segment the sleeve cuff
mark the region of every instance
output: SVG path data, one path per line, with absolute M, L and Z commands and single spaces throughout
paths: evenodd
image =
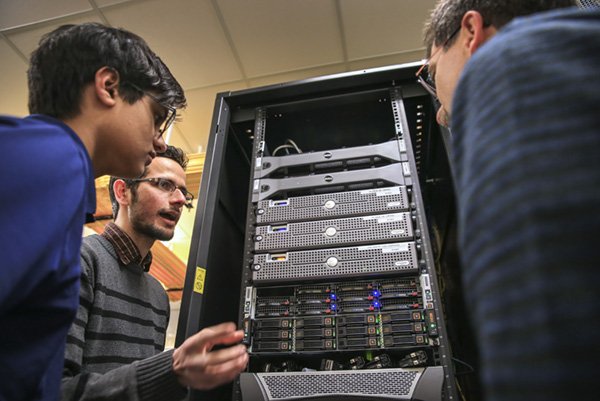
M 158 354 L 150 358 L 135 362 L 137 372 L 138 392 L 140 401 L 152 401 L 181 400 L 187 395 L 187 389 L 180 385 L 172 367 L 173 350 L 169 350 Z

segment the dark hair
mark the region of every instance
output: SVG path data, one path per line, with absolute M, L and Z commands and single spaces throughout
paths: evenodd
M 127 187 L 131 189 L 132 194 L 135 199 L 137 193 L 136 191 L 139 184 L 132 179 L 126 178 L 121 178 L 112 176 L 109 181 L 109 194 L 112 206 L 113 218 L 116 218 L 119 210 L 119 204 L 116 199 L 114 192 L 113 185 L 116 180 L 121 179 L 125 182 Z M 157 157 L 163 157 L 176 161 L 185 171 L 189 160 L 182 149 L 167 144 L 167 149 L 163 152 L 157 154 Z M 146 167 L 143 174 L 138 178 L 144 178 L 147 174 L 148 169 Z
M 447 40 L 446 47 L 450 47 L 455 39 L 448 40 L 459 27 L 464 14 L 471 10 L 479 12 L 482 16 L 486 26 L 493 25 L 498 30 L 516 17 L 559 8 L 574 6 L 576 0 L 439 0 L 432 11 L 429 19 L 426 23 L 424 30 L 424 43 L 429 57 L 433 45 L 439 46 Z
M 112 67 L 119 75 L 119 92 L 125 101 L 132 103 L 140 99 L 144 94 L 125 84 L 130 83 L 145 91 L 152 91 L 163 104 L 171 106 L 177 109 L 185 107 L 186 101 L 183 90 L 161 59 L 152 51 L 141 37 L 125 30 L 111 27 L 96 23 L 87 23 L 78 25 L 64 25 L 43 36 L 38 47 L 31 55 L 28 73 L 29 97 L 29 113 L 43 114 L 62 119 L 77 116 L 80 111 L 80 103 L 84 87 L 94 81 L 95 73 L 102 67 Z

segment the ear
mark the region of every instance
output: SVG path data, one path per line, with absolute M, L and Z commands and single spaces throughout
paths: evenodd
M 108 106 L 111 106 L 115 104 L 118 93 L 119 81 L 120 78 L 118 73 L 115 69 L 105 66 L 96 71 L 95 75 L 94 86 L 96 95 L 100 102 Z
M 465 35 L 462 37 L 466 39 L 465 46 L 470 55 L 471 55 L 490 38 L 497 32 L 496 28 L 492 25 L 486 27 L 482 15 L 476 11 L 472 10 L 465 13 L 461 21 L 461 35 Z
M 120 206 L 120 210 L 129 205 L 131 201 L 131 193 L 124 180 L 118 178 L 113 184 L 113 189 L 115 197 Z

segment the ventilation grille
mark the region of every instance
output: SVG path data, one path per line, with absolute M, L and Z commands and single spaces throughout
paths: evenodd
M 600 6 L 600 1 L 598 0 L 578 0 L 577 2 L 579 7 L 582 8 L 599 8 Z
M 258 202 L 257 215 L 257 223 L 261 224 L 277 222 L 286 222 L 342 216 L 359 215 L 381 212 L 408 210 L 409 204 L 406 187 L 403 186 L 368 190 L 295 197 L 278 201 L 266 200 Z
M 351 277 L 358 277 L 379 274 L 397 274 L 402 272 L 409 273 L 418 271 L 415 243 L 411 242 L 403 243 L 323 250 L 290 252 L 276 255 L 264 254 L 254 255 L 253 282 L 316 280 L 320 278 Z
M 385 242 L 412 239 L 413 235 L 410 213 L 395 213 L 393 214 L 379 215 L 332 220 L 315 221 L 276 226 L 260 226 L 256 228 L 255 249 L 259 251 L 284 250 L 350 244 Z
M 261 373 L 257 374 L 260 382 L 268 394 L 270 400 L 280 400 L 307 397 L 314 397 L 326 395 L 383 396 L 400 400 L 410 398 L 423 369 L 387 370 L 348 372 L 274 373 Z

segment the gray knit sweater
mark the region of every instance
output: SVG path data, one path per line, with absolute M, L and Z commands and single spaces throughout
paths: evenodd
M 181 400 L 186 394 L 186 390 L 180 386 L 172 370 L 172 351 L 163 351 L 169 315 L 168 299 L 162 286 L 139 265 L 134 264 L 126 266 L 121 265 L 111 243 L 100 235 L 93 235 L 83 239 L 81 254 L 82 270 L 81 277 L 80 304 L 75 321 L 68 333 L 62 384 L 62 400 L 172 400 Z

